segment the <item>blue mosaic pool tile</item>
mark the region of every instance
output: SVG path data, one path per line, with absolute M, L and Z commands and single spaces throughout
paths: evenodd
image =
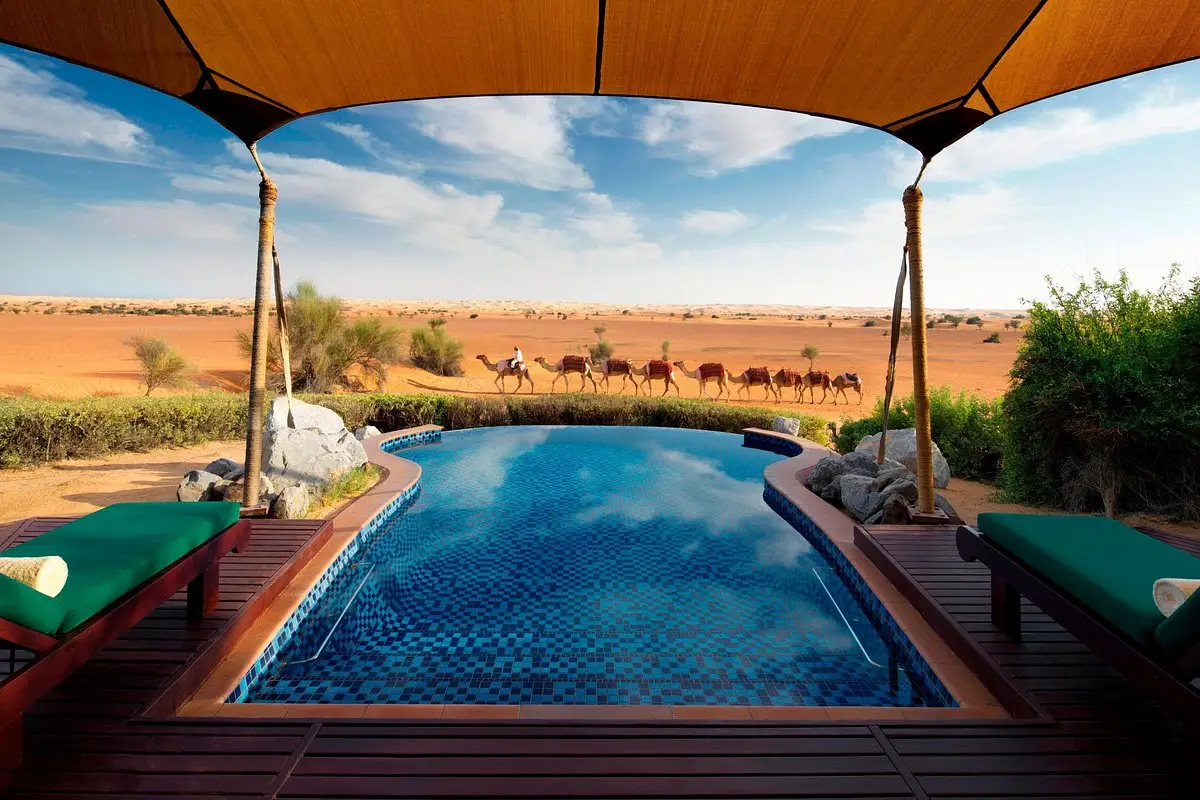
M 794 457 L 803 453 L 804 448 L 801 442 L 782 438 L 778 436 L 771 436 L 764 433 L 745 429 L 743 433 L 743 446 L 766 451 L 789 457 Z
M 386 524 L 417 498 L 420 490 L 419 482 L 403 491 L 376 514 L 343 549 L 289 616 L 242 679 L 227 698 L 225 702 L 244 702 L 275 660 L 277 655 L 285 649 L 312 611 L 323 598 L 330 587 L 352 561 L 354 557 L 372 537 L 380 532 Z M 397 437 L 381 444 L 381 450 L 391 453 L 408 448 L 440 441 L 441 429 L 435 429 Z

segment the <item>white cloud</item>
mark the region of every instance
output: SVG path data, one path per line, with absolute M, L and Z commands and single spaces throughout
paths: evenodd
M 635 219 L 632 214 L 616 209 L 608 195 L 590 192 L 578 196 L 584 208 L 570 217 L 568 221 L 572 226 L 588 235 L 591 239 L 604 244 L 622 244 L 640 241 L 642 237 Z
M 171 175 L 169 179 L 172 185 L 181 190 L 197 192 L 245 196 L 257 196 L 260 177 L 257 171 L 226 166 L 217 166 L 205 173 L 183 173 Z
M 1018 194 L 1010 188 L 988 187 L 983 189 L 955 194 L 947 197 L 930 197 L 925 200 L 922 215 L 922 227 L 925 235 L 947 238 L 970 237 L 984 232 L 1000 229 L 1014 222 L 1022 212 Z M 869 203 L 854 216 L 847 219 L 815 221 L 810 227 L 815 231 L 843 235 L 859 241 L 873 241 L 894 242 L 897 248 L 903 245 L 906 233 L 902 203 L 897 199 Z
M 573 119 L 595 117 L 610 106 L 571 99 L 535 96 L 531 97 L 486 97 L 421 101 L 412 104 L 415 126 L 422 134 L 444 145 L 470 153 L 467 161 L 450 167 L 476 177 L 525 185 L 544 190 L 589 189 L 593 183 L 582 166 L 575 162 L 568 135 Z
M 680 224 L 689 230 L 701 233 L 724 234 L 733 233 L 746 227 L 749 223 L 749 218 L 741 212 L 736 210 L 719 211 L 715 210 L 696 210 L 685 213 L 680 220 Z
M 1125 145 L 1164 135 L 1200 130 L 1200 97 L 1183 97 L 1171 85 L 1162 85 L 1142 94 L 1136 102 L 1114 113 L 1103 115 L 1089 108 L 1073 107 L 1042 111 L 1021 122 L 1006 125 L 1003 117 L 975 131 L 934 158 L 924 176 L 927 181 L 974 181 L 1093 155 Z M 894 152 L 895 180 L 904 183 L 910 182 L 917 172 L 918 160 L 914 153 L 898 151 Z
M 761 163 L 790 158 L 793 145 L 807 139 L 835 136 L 855 130 L 855 125 L 791 112 L 748 107 L 690 102 L 663 101 L 652 103 L 641 122 L 640 139 L 662 155 L 691 164 L 699 175 L 714 176 L 725 171 L 745 168 Z
M 257 220 L 257 212 L 249 207 L 225 203 L 201 204 L 186 200 L 160 201 L 138 200 L 89 204 L 82 206 L 83 216 L 107 232 L 140 237 L 162 237 L 170 239 L 191 239 L 224 242 L 245 240 L 252 236 Z
M 152 151 L 150 136 L 140 127 L 112 109 L 87 101 L 77 88 L 48 72 L 31 69 L 14 59 L 0 55 L 0 147 L 78 157 L 135 162 L 146 161 Z
M 381 157 L 379 142 L 363 125 L 356 123 L 342 123 L 324 122 L 326 128 L 347 138 L 365 152 L 376 157 Z

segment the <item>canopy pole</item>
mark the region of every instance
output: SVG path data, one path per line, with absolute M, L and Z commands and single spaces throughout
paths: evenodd
M 260 205 L 258 249 L 248 404 L 248 418 L 246 438 L 244 489 L 242 503 L 244 509 L 259 507 L 263 432 L 265 419 L 265 398 L 269 326 L 268 311 L 273 258 L 274 226 L 274 213 L 277 197 L 277 189 L 263 168 L 254 144 L 249 144 L 249 150 L 261 175 L 259 190 Z
M 918 185 L 928 161 L 926 157 L 915 182 L 904 190 L 903 197 L 907 235 L 906 247 L 909 261 L 910 306 L 912 333 L 914 404 L 915 416 L 914 420 L 918 471 L 918 512 L 922 514 L 934 514 L 935 502 L 929 397 L 927 381 L 927 366 L 921 214 L 923 194 Z

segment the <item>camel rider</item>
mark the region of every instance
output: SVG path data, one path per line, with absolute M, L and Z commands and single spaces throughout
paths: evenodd
M 514 346 L 514 355 L 511 360 L 510 366 L 513 371 L 519 373 L 524 371 L 524 361 L 522 352 L 518 346 Z

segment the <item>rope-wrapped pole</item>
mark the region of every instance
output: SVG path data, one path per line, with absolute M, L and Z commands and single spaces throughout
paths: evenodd
M 923 194 L 915 181 L 903 193 L 909 264 L 910 308 L 912 324 L 913 379 L 916 442 L 918 469 L 918 512 L 932 515 L 935 505 L 931 430 L 927 374 L 926 335 L 923 281 L 923 258 L 921 228 L 921 213 Z
M 260 206 L 258 250 L 250 374 L 249 379 L 248 418 L 246 438 L 244 491 L 242 502 L 243 508 L 257 508 L 260 503 L 260 485 L 264 421 L 269 326 L 268 315 L 269 311 L 274 233 L 274 217 L 278 190 L 263 169 L 254 145 L 248 146 L 261 174 L 259 192 Z

